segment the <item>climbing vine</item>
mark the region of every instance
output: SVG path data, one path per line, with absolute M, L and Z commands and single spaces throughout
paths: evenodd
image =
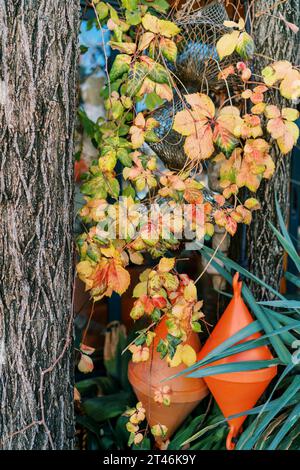
M 251 224 L 252 211 L 259 210 L 260 206 L 255 194 L 262 180 L 271 178 L 276 168 L 270 153 L 271 146 L 277 145 L 282 154 L 288 154 L 297 141 L 300 132 L 294 121 L 299 117 L 298 111 L 290 107 L 280 108 L 273 103 L 274 90 L 288 100 L 300 98 L 300 72 L 287 61 L 271 62 L 259 75 L 253 74 L 249 64 L 255 53 L 254 39 L 245 31 L 245 21 L 224 21 L 225 32 L 217 42 L 213 59 L 218 65 L 217 79 L 226 92 L 219 100 L 213 92 L 200 90 L 188 92 L 180 87 L 176 72 L 178 48 L 182 40 L 181 31 L 174 17 L 168 14 L 169 4 L 164 0 L 122 0 L 122 8 L 118 11 L 108 4 L 94 0 L 91 4 L 95 11 L 99 29 L 107 28 L 110 32 L 110 48 L 118 51 L 109 72 L 106 59 L 107 82 L 102 92 L 105 103 L 106 117 L 98 119 L 96 124 L 91 123 L 93 141 L 99 152 L 99 157 L 82 177 L 81 191 L 86 200 L 80 214 L 85 230 L 77 240 L 79 259 L 76 271 L 95 301 L 113 293 L 124 294 L 130 283 L 130 275 L 126 268 L 129 263 L 143 264 L 145 252 L 160 260 L 156 266 L 143 272 L 133 294 L 136 299 L 130 315 L 135 321 L 145 315 L 149 321 L 149 327 L 141 330 L 129 348 L 134 362 L 150 360 L 149 348 L 155 336 L 155 326 L 165 317 L 168 331 L 166 339 L 159 342 L 157 349 L 162 360 L 166 360 L 172 368 L 182 363 L 189 366 L 196 362 L 196 354 L 192 347 L 184 344 L 190 331 L 201 332 L 202 302 L 197 299 L 196 284 L 185 274 L 177 274 L 175 258 L 169 258 L 171 252 L 180 248 L 183 238 L 178 236 L 178 232 L 199 231 L 205 239 L 212 237 L 216 226 L 222 227 L 233 237 L 239 224 Z M 164 141 L 159 132 L 161 124 L 155 116 L 156 110 L 168 103 L 174 103 L 179 97 L 182 109 L 174 112 L 172 129 L 183 139 L 186 161 L 182 169 L 176 170 L 164 167 L 148 146 Z M 126 412 L 131 443 L 140 443 L 143 436 L 138 425 L 146 418 L 142 403 L 138 403 L 137 407 Z M 201 180 L 201 173 L 206 159 L 218 165 L 222 194 L 212 193 Z M 82 344 L 80 370 L 88 372 L 91 368 L 90 352 Z M 156 400 L 166 407 L 171 400 L 169 387 L 156 391 Z M 166 430 L 159 422 L 152 434 L 164 436 Z M 246 188 L 252 194 L 242 201 L 241 188 Z M 156 206 L 155 218 L 152 210 Z M 122 186 L 119 177 L 122 172 Z

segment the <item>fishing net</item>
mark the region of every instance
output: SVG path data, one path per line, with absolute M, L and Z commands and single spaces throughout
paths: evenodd
M 213 2 L 202 8 L 192 10 L 194 1 L 189 1 L 175 16 L 173 19 L 179 27 L 181 31 L 181 40 L 178 44 L 178 54 L 175 73 L 182 83 L 195 86 L 200 91 L 206 92 L 210 89 L 218 88 L 226 86 L 224 80 L 218 78 L 219 73 L 231 64 L 237 63 L 240 59 L 237 54 L 226 57 L 220 62 L 216 48 L 217 41 L 226 33 L 231 31 L 223 25 L 224 21 L 229 19 L 225 8 L 223 4 L 217 1 Z M 232 78 L 229 76 L 228 82 L 232 82 Z
M 148 144 L 155 152 L 163 162 L 169 169 L 179 169 L 183 167 L 187 159 L 187 157 L 183 149 L 185 138 L 181 135 L 172 129 L 175 114 L 183 109 L 187 106 L 178 95 L 173 102 L 166 104 L 154 112 L 153 117 L 159 122 L 160 126 L 154 131 L 159 138 L 159 142 Z

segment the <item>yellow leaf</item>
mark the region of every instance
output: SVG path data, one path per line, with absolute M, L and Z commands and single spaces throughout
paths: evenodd
M 173 98 L 173 92 L 170 86 L 166 84 L 156 84 L 155 89 L 156 94 L 162 99 L 164 99 L 168 101 L 171 101 Z
M 145 29 L 152 32 L 156 34 L 160 34 L 166 37 L 170 37 L 174 36 L 180 32 L 180 30 L 176 24 L 170 21 L 162 20 L 161 20 L 154 16 L 148 13 L 146 13 L 146 14 L 142 19 L 142 23 Z
M 132 295 L 133 297 L 138 298 L 142 296 L 143 295 L 147 294 L 148 288 L 148 283 L 149 282 L 145 281 L 137 284 L 134 289 Z
M 286 121 L 285 126 L 286 129 L 283 135 L 277 139 L 277 141 L 280 151 L 284 154 L 288 154 L 296 143 L 299 137 L 299 129 L 297 125 L 293 122 Z
M 192 160 L 196 159 L 203 160 L 209 158 L 213 154 L 214 150 L 213 139 L 213 135 L 210 126 L 206 126 L 201 133 L 191 135 L 187 137 L 184 146 L 184 150 L 187 156 Z
M 289 108 L 283 108 L 282 111 L 282 117 L 288 121 L 294 121 L 298 119 L 299 117 L 299 113 L 297 109 Z
M 195 350 L 189 345 L 184 345 L 182 349 L 181 354 L 182 362 L 188 367 L 189 367 L 195 363 L 197 359 L 197 356 Z
M 142 254 L 138 252 L 129 252 L 130 261 L 135 264 L 138 265 L 144 264 L 143 263 L 144 259 Z
M 195 93 L 191 94 L 185 95 L 185 98 L 188 103 L 196 111 L 202 116 L 207 116 L 205 117 L 213 118 L 215 114 L 215 107 L 213 101 L 206 94 L 202 93 Z
M 156 17 L 148 13 L 142 18 L 142 24 L 145 29 L 152 32 L 156 34 L 160 32 L 159 23 L 160 20 Z
M 175 258 L 161 258 L 161 259 L 158 266 L 158 271 L 161 272 L 168 272 L 172 270 L 174 268 L 176 260 Z
M 155 36 L 155 34 L 151 32 L 147 32 L 143 34 L 139 42 L 138 46 L 138 50 L 141 51 L 142 51 L 148 48 L 148 47 L 154 38 Z
M 298 99 L 300 96 L 300 74 L 297 70 L 293 69 L 291 70 L 285 74 L 280 86 L 280 92 L 282 96 L 288 99 Z
M 188 285 L 184 288 L 184 297 L 187 302 L 197 300 L 197 290 L 195 285 L 193 281 L 190 281 Z
M 92 359 L 88 356 L 84 354 L 81 354 L 81 358 L 78 364 L 78 370 L 83 373 L 87 373 L 92 372 L 93 368 L 94 370 L 94 365 Z
M 233 31 L 233 32 L 226 34 L 220 38 L 218 42 L 217 43 L 216 48 L 221 61 L 224 57 L 231 55 L 234 51 L 236 47 L 240 33 L 239 31 Z
M 108 273 L 108 283 L 107 281 L 108 287 L 109 287 L 114 291 L 121 295 L 126 291 L 129 286 L 130 282 L 130 276 L 127 270 L 122 267 L 123 266 L 117 265 L 114 261 L 110 266 Z
M 92 267 L 90 262 L 88 261 L 82 261 L 78 263 L 76 267 L 78 275 L 84 277 L 89 277 L 93 272 L 93 267 Z
M 195 133 L 196 130 L 195 119 L 192 112 L 189 110 L 184 110 L 177 112 L 174 119 L 173 128 L 174 130 L 184 136 L 190 136 L 190 135 Z M 206 122 L 205 118 L 204 117 L 204 122 Z
M 178 367 L 182 362 L 181 354 L 183 346 L 181 344 L 177 346 L 176 351 L 172 359 L 169 358 L 168 361 L 170 367 Z

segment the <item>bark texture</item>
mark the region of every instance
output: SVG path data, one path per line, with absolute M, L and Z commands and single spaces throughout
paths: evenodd
M 74 434 L 73 411 L 73 361 L 70 346 L 72 340 L 71 315 L 73 272 L 72 264 L 73 252 L 72 234 L 73 216 L 73 131 L 76 101 L 77 57 L 77 38 L 79 26 L 79 0 L 0 0 L 0 237 L 0 449 L 72 449 Z
M 275 195 L 277 196 L 284 218 L 287 222 L 289 213 L 290 160 L 290 156 L 282 155 L 275 147 L 271 155 L 276 163 L 276 171 L 271 180 L 263 182 L 258 192 L 258 197 L 263 208 L 253 214 L 253 221 L 248 231 L 248 242 L 249 268 L 251 272 L 274 288 L 278 289 L 282 275 L 283 261 L 283 249 L 267 223 L 270 222 L 278 226 L 275 205 Z M 256 0 L 253 4 L 252 18 L 253 22 L 253 35 L 258 53 L 276 60 L 287 60 L 299 65 L 299 35 L 292 32 L 280 18 L 280 14 L 288 21 L 300 25 L 300 0 L 288 0 L 282 3 L 275 0 Z M 258 299 L 268 299 L 271 293 L 254 283 L 250 287 Z M 271 61 L 257 55 L 254 65 L 255 72 L 260 73 L 261 69 Z M 284 104 L 282 99 L 277 94 L 276 98 L 280 105 Z

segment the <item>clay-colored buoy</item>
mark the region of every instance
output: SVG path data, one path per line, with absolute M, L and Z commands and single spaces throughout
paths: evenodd
M 225 417 L 240 413 L 252 408 L 256 403 L 278 371 L 276 366 L 252 371 L 244 371 L 205 377 L 205 381 Z M 205 344 L 198 355 L 198 360 L 203 359 L 211 351 L 240 330 L 253 322 L 253 319 L 241 296 L 242 282 L 239 282 L 239 276 L 237 272 L 233 279 L 233 297 L 225 311 Z M 267 346 L 261 346 L 222 359 L 209 364 L 209 366 L 244 361 L 269 360 L 274 358 Z M 226 445 L 228 450 L 234 449 L 235 445 L 233 441 L 238 435 L 242 425 L 247 416 L 244 416 L 229 420 L 228 423 L 230 430 L 227 438 Z M 260 337 L 259 332 L 248 337 L 243 341 L 246 341 Z
M 149 361 L 134 363 L 130 360 L 128 371 L 129 380 L 140 402 L 142 402 L 146 412 L 147 421 L 151 427 L 157 424 L 161 424 L 167 426 L 168 430 L 165 439 L 169 439 L 172 435 L 185 419 L 198 404 L 208 393 L 207 387 L 202 379 L 192 379 L 181 376 L 162 383 L 163 379 L 174 375 L 182 370 L 186 369 L 186 365 L 182 364 L 176 367 L 169 367 L 166 359 L 161 359 L 159 354 L 156 350 L 159 341 L 166 338 L 167 334 L 166 320 L 163 318 L 158 325 L 155 330 L 156 335 L 150 347 L 150 356 Z M 154 400 L 155 391 L 166 385 L 170 386 L 171 392 L 170 396 L 171 402 L 169 406 L 158 403 Z M 185 344 L 192 346 L 196 352 L 200 351 L 200 343 L 198 335 L 191 331 Z M 158 437 L 156 440 L 158 444 L 162 441 Z

